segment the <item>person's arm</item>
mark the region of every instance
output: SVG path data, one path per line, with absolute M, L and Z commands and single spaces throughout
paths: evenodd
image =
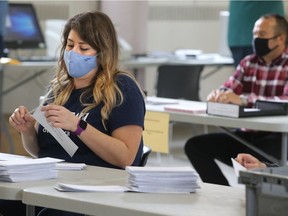
M 264 168 L 267 167 L 266 164 L 260 161 L 255 157 L 249 154 L 240 153 L 240 155 L 239 153 L 235 159 L 235 160 L 243 166 L 248 169 L 260 168 Z
M 37 138 L 37 133 L 35 127 L 35 120 L 29 112 L 27 108 L 23 106 L 20 106 L 20 107 L 16 109 L 10 117 L 9 122 L 15 129 L 21 133 L 22 142 L 25 149 L 31 156 L 36 157 L 37 157 L 39 149 Z
M 35 127 L 33 131 L 32 129 L 31 132 L 21 133 L 21 137 L 23 146 L 26 151 L 32 156 L 34 157 L 38 157 L 39 147 L 38 145 L 37 134 Z
M 218 89 L 214 90 L 208 95 L 207 100 L 208 101 L 213 102 L 226 103 L 230 103 L 235 104 L 246 107 L 248 105 L 247 98 L 242 95 L 236 93 L 238 92 L 242 92 L 243 87 L 242 83 L 242 79 L 244 72 L 243 73 L 244 69 L 243 68 L 240 64 L 232 75 L 230 76 L 228 80 L 221 85 Z
M 79 137 L 95 154 L 99 155 L 102 159 L 114 165 L 124 168 L 132 164 L 134 160 L 138 150 L 142 135 L 143 129 L 142 127 L 135 125 L 129 125 L 121 127 L 113 131 L 111 136 L 106 135 L 88 124 L 87 128 Z
M 137 153 L 142 136 L 143 128 L 139 126 L 135 125 L 129 125 L 120 127 L 113 131 L 111 136 L 104 133 L 98 130 L 88 123 L 86 129 L 78 136 L 81 140 L 86 145 L 96 154 L 104 160 L 113 165 L 124 168 L 127 166 L 132 164 L 134 160 Z M 71 131 L 72 132 L 76 131 L 79 120 L 77 116 L 64 107 L 56 105 L 46 105 L 41 108 L 41 111 L 45 112 L 45 116 L 47 120 L 53 127 L 60 128 Z
M 248 57 L 241 61 L 239 66 L 234 73 L 221 87 L 228 89 L 232 92 L 239 96 L 243 105 L 247 104 L 247 107 L 251 107 L 255 104 L 256 100 L 288 100 L 288 82 L 287 59 L 283 59 L 281 64 L 269 68 L 263 69 L 257 75 L 257 82 L 249 82 L 249 80 L 255 79 L 255 69 L 252 64 L 250 64 L 254 57 L 252 56 L 248 58 Z M 245 92 L 245 89 L 251 89 L 254 88 L 254 92 Z M 266 93 L 270 92 L 274 94 L 271 95 L 263 94 L 264 88 Z M 245 76 L 246 81 L 244 83 L 243 77 Z M 262 84 L 265 80 L 265 86 L 262 86 Z M 270 73 L 269 77 L 267 73 Z

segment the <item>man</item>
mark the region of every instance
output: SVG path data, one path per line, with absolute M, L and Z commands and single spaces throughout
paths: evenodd
M 231 51 L 234 62 L 235 69 L 240 62 L 245 56 L 253 53 L 253 48 L 251 43 L 252 37 L 251 33 L 254 24 L 257 19 L 261 16 L 268 13 L 273 13 L 285 16 L 284 5 L 283 1 L 279 0 L 275 1 L 267 0 L 256 1 L 246 0 L 230 0 L 229 7 L 229 12 L 228 37 L 228 44 Z
M 262 16 L 256 21 L 253 30 L 253 44 L 254 54 L 247 56 L 241 61 L 234 74 L 218 89 L 212 91 L 208 96 L 206 100 L 223 103 L 231 103 L 249 107 L 253 107 L 257 99 L 288 99 L 288 51 L 286 47 L 288 24 L 284 17 L 270 14 Z M 228 185 L 227 181 L 214 161 L 215 158 L 231 166 L 231 157 L 235 157 L 240 153 L 248 153 L 254 155 L 260 160 L 265 160 L 263 157 L 242 144 L 225 133 L 213 133 L 190 138 L 185 145 L 185 152 L 192 164 L 199 174 L 204 182 Z M 234 133 L 238 136 L 271 155 L 280 159 L 281 143 L 281 133 L 251 131 L 243 129 L 237 129 Z

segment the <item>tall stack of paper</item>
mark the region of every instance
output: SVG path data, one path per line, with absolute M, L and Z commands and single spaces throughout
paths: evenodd
M 188 193 L 195 192 L 197 188 L 199 188 L 198 182 L 199 176 L 195 170 L 190 167 L 139 167 L 129 166 L 125 168 L 129 175 L 127 186 L 129 190 L 137 192 L 165 193 Z
M 57 172 L 55 168 L 57 162 L 63 161 L 63 160 L 52 158 L 41 158 L 37 159 L 20 159 L 14 160 L 0 161 L 0 181 L 15 182 L 19 182 L 37 180 L 56 178 L 57 176 Z

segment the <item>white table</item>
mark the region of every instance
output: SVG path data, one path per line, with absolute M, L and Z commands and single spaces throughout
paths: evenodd
M 191 65 L 204 65 L 218 66 L 229 65 L 229 66 L 233 65 L 233 58 L 229 57 L 222 56 L 216 53 L 213 53 L 209 54 L 204 54 L 194 58 L 186 58 L 168 57 L 154 57 L 156 56 L 137 57 L 129 59 L 123 60 L 121 63 L 126 66 L 133 68 L 137 68 L 153 66 L 158 66 L 162 64 L 170 64 Z
M 255 117 L 235 118 L 214 116 L 205 114 L 197 114 L 181 112 L 169 111 L 164 110 L 164 105 L 146 105 L 146 110 L 151 111 L 162 112 L 169 113 L 170 117 L 170 121 L 197 124 L 207 125 L 228 128 L 245 128 L 262 131 L 281 132 L 282 134 L 282 145 L 281 158 L 280 165 L 287 165 L 287 151 L 288 129 L 288 116 L 271 116 Z M 192 107 L 195 102 L 189 101 L 177 100 L 180 105 L 184 103 L 190 107 Z M 275 158 L 270 157 L 262 151 L 257 151 L 266 157 L 276 162 L 280 162 L 275 160 Z M 148 97 L 149 101 L 156 99 L 152 97 Z
M 60 192 L 54 189 L 51 185 L 24 189 L 23 196 L 23 203 L 32 206 L 40 206 L 90 215 L 105 216 L 114 216 L 112 215 L 125 216 L 129 215 L 138 216 L 199 216 L 203 215 L 228 216 L 241 216 L 245 215 L 245 190 L 242 188 L 235 188 L 224 186 L 202 183 L 200 188 L 195 193 L 187 194 L 171 194 L 149 193 L 119 192 Z M 115 183 L 121 185 L 125 185 L 124 179 L 115 179 Z M 104 185 L 113 183 L 105 181 L 100 182 L 92 180 L 96 184 Z M 103 172 L 96 172 L 101 176 Z M 127 173 L 123 169 L 122 173 Z M 115 171 L 110 169 L 111 173 Z M 116 172 L 114 176 L 119 175 Z
M 92 181 L 94 182 L 99 181 L 99 183 L 105 182 L 109 184 L 113 184 L 115 180 L 124 182 L 126 179 L 126 174 L 121 170 L 116 170 L 106 168 L 91 166 L 87 166 L 85 170 L 79 171 L 59 171 L 58 178 L 54 179 L 43 180 L 37 181 L 31 181 L 18 183 L 2 182 L 0 180 L 0 199 L 9 200 L 23 200 L 23 191 L 25 188 L 45 186 L 48 185 L 52 188 L 57 182 L 70 183 L 74 183 L 76 182 L 80 184 L 85 184 Z M 32 215 L 34 214 L 34 207 L 27 207 L 27 214 Z
M 202 80 L 204 80 L 213 74 L 219 71 L 222 67 L 227 66 L 233 66 L 233 62 L 234 62 L 233 58 L 229 57 L 222 56 L 216 53 L 203 54 L 198 57 L 192 58 L 181 58 L 174 56 L 166 57 L 156 56 L 134 57 L 136 58 L 127 59 L 122 61 L 121 64 L 133 70 L 135 76 L 141 86 L 145 86 L 144 81 L 143 74 L 144 68 L 155 66 L 157 67 L 161 65 L 186 65 L 197 66 L 201 65 L 206 66 L 216 66 L 216 67 L 201 77 Z

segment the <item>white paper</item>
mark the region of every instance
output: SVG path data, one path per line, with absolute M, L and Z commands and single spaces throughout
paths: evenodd
M 57 171 L 53 168 L 55 168 L 56 163 L 61 162 L 64 160 L 60 159 L 45 157 L 47 158 L 27 159 L 10 160 L 4 161 L 0 161 L 0 181 L 15 182 L 32 181 L 46 179 L 56 178 L 57 176 Z
M 61 128 L 56 128 L 51 126 L 47 121 L 44 115 L 44 112 L 41 111 L 39 106 L 34 113 L 33 116 L 48 132 L 52 135 L 65 150 L 68 154 L 72 157 L 76 151 L 77 151 L 78 147 L 68 136 Z
M 29 160 L 25 159 L 21 160 L 16 160 L 0 161 L 0 166 L 10 167 L 21 166 L 33 165 L 55 163 L 61 162 L 64 160 L 55 158 L 47 157 L 43 157 L 45 158 L 38 158 Z
M 239 177 L 239 171 L 244 171 L 248 169 L 246 168 L 236 161 L 235 159 L 231 158 L 234 170 L 236 176 Z
M 82 170 L 86 168 L 84 167 L 88 166 L 84 163 L 58 163 L 57 162 L 56 167 L 55 169 L 60 170 Z
M 128 190 L 127 188 L 122 186 L 116 185 L 85 185 L 67 184 L 59 183 L 54 187 L 59 191 L 68 192 L 124 192 Z
M 216 159 L 214 159 L 215 163 L 216 163 L 227 180 L 229 184 L 231 187 L 244 188 L 244 185 L 238 183 L 238 179 L 233 168 L 232 167 L 227 165 Z
M 32 159 L 32 158 L 20 155 L 11 154 L 5 153 L 0 153 L 0 161 L 16 160 L 17 160 L 21 159 L 19 160 L 28 159 Z
M 199 177 L 198 173 L 191 167 L 146 167 L 127 166 L 126 170 L 129 174 L 127 183 L 127 187 L 130 191 L 152 193 L 188 193 L 195 192 L 199 187 L 198 183 Z

